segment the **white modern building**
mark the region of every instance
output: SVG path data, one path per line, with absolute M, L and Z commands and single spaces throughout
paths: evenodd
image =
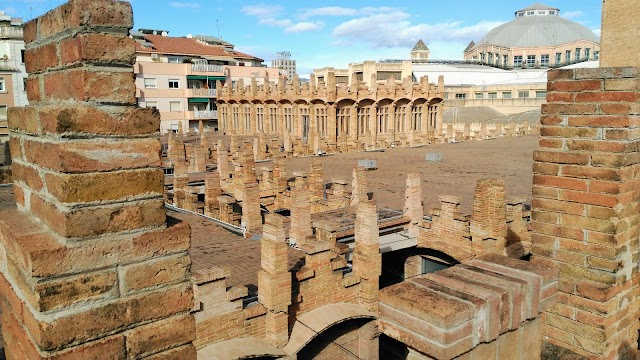
M 291 53 L 287 51 L 282 51 L 277 53 L 277 58 L 272 60 L 272 65 L 271 67 L 279 69 L 284 70 L 286 75 L 289 80 L 293 78 L 297 73 L 296 64 L 296 60 L 291 58 Z

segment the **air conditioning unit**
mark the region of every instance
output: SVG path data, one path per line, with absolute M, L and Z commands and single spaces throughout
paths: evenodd
M 375 160 L 358 160 L 358 165 L 359 167 L 363 167 L 367 170 L 373 170 L 377 169 L 377 161 Z

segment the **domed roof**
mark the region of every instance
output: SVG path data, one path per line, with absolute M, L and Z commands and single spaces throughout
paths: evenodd
M 565 19 L 559 16 L 559 10 L 555 8 L 536 3 L 530 7 L 517 11 L 515 19 L 493 29 L 478 42 L 476 46 L 489 45 L 493 45 L 511 48 L 549 46 L 555 46 L 581 40 L 586 40 L 599 43 L 599 38 L 591 30 L 584 26 L 575 22 Z

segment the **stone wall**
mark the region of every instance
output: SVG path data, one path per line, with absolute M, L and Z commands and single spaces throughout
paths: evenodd
M 194 319 L 189 313 L 193 301 L 188 250 L 190 243 L 190 231 L 187 225 L 165 217 L 162 188 L 163 173 L 160 167 L 159 114 L 154 109 L 137 109 L 133 77 L 134 41 L 127 36 L 133 20 L 130 3 L 104 0 L 73 0 L 25 24 L 28 107 L 10 109 L 9 122 L 12 149 L 15 199 L 19 210 L 7 211 L 0 216 L 0 291 L 3 297 L 1 324 L 7 357 L 11 359 L 122 358 L 168 358 L 195 359 L 196 353 L 192 343 L 195 334 Z

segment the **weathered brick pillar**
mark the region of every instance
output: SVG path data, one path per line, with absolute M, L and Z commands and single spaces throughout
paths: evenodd
M 263 228 L 263 236 L 261 240 L 261 269 L 258 273 L 258 301 L 267 308 L 266 321 L 266 337 L 269 342 L 280 348 L 287 344 L 289 336 L 288 329 L 288 307 L 291 303 L 291 290 L 292 278 L 288 268 L 288 244 L 286 238 L 283 216 L 276 214 L 268 214 L 265 218 L 265 224 Z
M 419 173 L 408 173 L 405 190 L 405 202 L 403 212 L 410 220 L 408 227 L 409 237 L 417 237 L 419 231 L 418 224 L 423 219 L 424 211 L 422 201 L 422 195 L 421 178 Z
M 167 358 L 195 359 L 195 324 L 190 312 L 193 301 L 189 259 L 190 232 L 187 225 L 173 220 L 167 223 L 163 203 L 163 173 L 160 168 L 159 115 L 156 110 L 137 108 L 133 77 L 134 41 L 127 36 L 132 24 L 131 5 L 127 2 L 100 0 L 73 0 L 25 24 L 26 63 L 29 74 L 27 89 L 30 105 L 11 109 L 9 115 L 11 140 L 19 150 L 13 153 L 15 197 L 19 210 L 4 211 L 0 217 L 0 291 L 2 295 L 2 332 L 8 359 L 113 359 L 158 357 Z
M 353 169 L 352 181 L 351 206 L 357 206 L 360 202 L 368 200 L 367 190 L 368 188 L 366 175 L 366 171 L 364 167 L 358 167 Z
M 294 174 L 296 177 L 294 187 L 291 193 L 291 217 L 290 240 L 291 244 L 301 244 L 305 242 L 307 238 L 313 235 L 313 231 L 311 221 L 311 208 L 308 184 L 304 174 Z
M 470 222 L 470 231 L 472 239 L 472 252 L 477 255 L 488 252 L 505 255 L 506 251 L 507 227 L 505 190 L 504 185 L 504 180 L 500 179 L 479 179 L 474 194 L 472 214 Z
M 309 182 L 310 201 L 314 205 L 319 203 L 324 200 L 324 182 L 322 162 L 321 160 L 316 158 L 312 160 L 310 167 Z
M 596 358 L 614 358 L 620 345 L 626 343 L 637 348 L 639 318 L 638 287 L 638 229 L 639 219 L 638 187 L 640 162 L 638 158 L 640 105 L 638 68 L 601 68 L 595 69 L 555 70 L 548 73 L 548 102 L 542 108 L 539 150 L 534 153 L 534 179 L 532 213 L 532 251 L 534 260 L 555 262 L 560 272 L 558 306 L 546 314 L 544 333 L 548 342 L 585 356 Z
M 245 225 L 247 232 L 251 234 L 258 233 L 262 230 L 262 218 L 260 206 L 261 205 L 259 187 L 255 171 L 255 163 L 252 156 L 245 156 L 242 162 L 243 163 L 242 172 L 242 191 L 243 195 L 242 204 L 242 221 Z
M 371 201 L 364 201 L 359 204 L 357 208 L 355 228 L 355 247 L 353 251 L 353 273 L 362 279 L 358 295 L 360 303 L 371 312 L 377 313 L 379 282 L 379 277 L 381 274 L 381 259 L 379 236 L 378 216 L 376 204 Z
M 212 217 L 218 218 L 219 214 L 219 206 L 218 197 L 223 194 L 220 185 L 220 178 L 218 172 L 208 172 L 205 176 L 205 202 L 204 215 Z
M 637 14 L 640 13 L 640 2 L 633 0 L 603 0 L 601 45 L 600 62 L 600 67 L 617 67 L 638 66 L 638 62 L 640 58 L 640 38 L 636 35 L 638 27 L 638 23 Z

